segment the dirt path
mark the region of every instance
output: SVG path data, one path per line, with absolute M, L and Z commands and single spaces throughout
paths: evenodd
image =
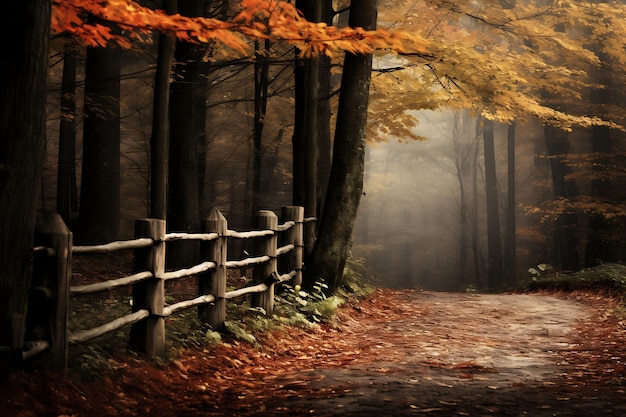
M 316 381 L 313 386 L 323 390 L 332 387 L 342 394 L 330 399 L 319 400 L 301 399 L 297 404 L 317 414 L 394 416 L 427 414 L 448 415 L 589 415 L 585 405 L 591 397 L 586 393 L 578 398 L 567 396 L 557 397 L 551 393 L 564 369 L 562 353 L 576 348 L 576 324 L 593 317 L 596 311 L 584 303 L 551 296 L 529 295 L 487 295 L 420 292 L 404 292 L 397 295 L 401 316 L 387 322 L 382 316 L 377 320 L 364 320 L 364 332 L 356 337 L 360 340 L 359 348 L 369 354 L 347 366 L 309 371 L 308 377 Z M 606 415 L 626 415 L 626 397 L 620 399 L 616 391 L 616 397 L 600 408 Z M 373 353 L 379 358 L 374 363 L 365 358 Z
M 615 299 L 588 293 L 563 295 L 529 294 L 489 295 L 380 290 L 366 300 L 349 302 L 339 310 L 337 325 L 324 327 L 314 332 L 295 329 L 287 336 L 279 333 L 262 335 L 262 348 L 232 340 L 209 349 L 184 351 L 171 365 L 159 367 L 137 358 L 114 359 L 114 372 L 93 383 L 78 382 L 49 375 L 24 375 L 0 389 L 0 416 L 197 416 L 464 416 L 626 416 L 626 322 L 623 316 L 608 314 L 615 306 Z

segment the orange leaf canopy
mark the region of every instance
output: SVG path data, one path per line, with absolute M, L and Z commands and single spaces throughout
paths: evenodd
M 274 0 L 242 0 L 240 12 L 230 21 L 199 17 L 186 17 L 179 14 L 169 15 L 163 11 L 146 8 L 131 0 L 53 0 L 52 30 L 58 33 L 69 33 L 84 41 L 89 46 L 103 46 L 112 41 L 124 47 L 130 47 L 130 39 L 137 38 L 150 39 L 150 34 L 155 31 L 175 33 L 178 39 L 198 43 L 218 40 L 239 53 L 246 53 L 249 49 L 248 39 L 269 39 L 288 42 L 298 46 L 303 56 L 322 54 L 332 55 L 335 51 L 345 51 L 355 53 L 370 53 L 378 49 L 390 49 L 398 52 L 419 54 L 426 53 L 427 41 L 418 35 L 407 32 L 367 31 L 360 28 L 338 28 L 321 23 L 308 22 L 291 3 Z M 121 35 L 103 22 L 111 22 L 124 31 Z

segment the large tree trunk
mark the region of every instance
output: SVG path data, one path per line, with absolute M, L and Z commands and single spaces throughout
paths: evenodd
M 495 155 L 493 122 L 484 118 L 484 126 L 483 137 L 484 143 L 485 177 L 486 187 L 487 213 L 488 265 L 488 288 L 495 289 L 501 286 L 504 282 L 503 261 L 501 242 L 498 189 L 497 181 Z
M 120 51 L 116 46 L 88 48 L 86 57 L 83 150 L 79 220 L 76 241 L 82 244 L 98 244 L 116 240 L 119 234 L 120 219 Z
M 204 135 L 204 128 L 200 132 L 197 120 L 205 111 L 204 100 L 198 98 L 205 93 L 200 87 L 198 74 L 200 60 L 204 52 L 203 47 L 178 40 L 175 51 L 175 80 L 172 84 L 170 102 L 169 188 L 168 193 L 168 231 L 187 232 L 198 232 L 200 228 L 199 182 L 198 173 L 198 149 L 201 135 Z M 168 246 L 168 263 L 174 267 L 191 266 L 197 262 L 199 255 L 199 245 L 192 241 L 180 241 Z M 200 0 L 180 2 L 180 13 L 186 16 L 202 16 L 205 12 L 206 0 Z
M 3 3 L 3 10 L 13 23 L 3 25 L 1 31 L 5 40 L 4 53 L 7 58 L 0 67 L 0 192 L 0 315 L 0 345 L 21 349 L 22 340 L 12 340 L 12 325 L 19 322 L 25 315 L 27 286 L 32 248 L 38 186 L 43 167 L 45 143 L 45 134 L 49 28 L 50 22 L 50 1 L 32 0 L 10 0 Z M 8 374 L 11 358 L 4 353 L 0 355 L 0 381 Z
M 306 274 L 306 284 L 310 285 L 317 279 L 324 279 L 329 287 L 330 291 L 334 291 L 341 285 L 345 264 L 349 253 L 356 216 L 363 190 L 365 143 L 365 131 L 367 120 L 369 89 L 371 77 L 372 54 L 358 55 L 347 53 L 345 57 L 333 151 L 333 158 L 328 190 L 324 207 L 324 214 L 320 222 L 317 240 L 311 254 Z M 377 0 L 365 0 L 358 3 L 353 3 L 349 23 L 353 27 L 363 27 L 367 29 L 375 29 L 377 16 Z
M 293 152 L 293 204 L 303 206 L 305 210 L 305 217 L 317 217 L 318 174 L 317 167 L 319 150 L 318 149 L 318 126 L 319 72 L 319 56 L 305 59 L 296 59 L 295 76 L 295 119 L 294 132 L 292 140 Z M 302 11 L 306 19 L 313 22 L 319 22 L 321 17 L 321 0 L 298 0 L 296 4 L 298 9 Z M 305 235 L 305 257 L 311 252 L 315 239 L 315 229 L 312 223 L 307 223 Z
M 171 33 L 164 33 L 159 36 L 159 42 L 157 62 L 154 85 L 154 96 L 152 126 L 152 133 L 150 145 L 150 208 L 149 217 L 165 219 L 167 214 L 167 183 L 169 124 L 170 81 L 176 37 Z M 163 6 L 168 14 L 175 14 L 177 10 L 177 0 L 166 0 Z
M 318 147 L 317 176 L 317 216 L 321 217 L 330 175 L 332 147 L 331 140 L 331 90 L 332 86 L 331 81 L 331 64 L 330 57 L 323 55 L 319 57 L 319 82 L 318 105 L 317 117 L 318 121 L 317 135 Z M 332 0 L 320 0 L 321 4 L 321 21 L 329 25 L 333 24 L 334 10 L 332 4 Z
M 64 52 L 62 84 L 61 89 L 61 107 L 58 160 L 57 179 L 57 194 L 56 203 L 57 211 L 71 230 L 74 217 L 78 210 L 75 149 L 76 139 L 76 65 L 77 57 L 74 45 L 68 45 Z

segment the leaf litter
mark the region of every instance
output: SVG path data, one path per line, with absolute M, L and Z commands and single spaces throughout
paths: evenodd
M 291 327 L 258 333 L 255 345 L 227 337 L 217 345 L 185 349 L 168 362 L 159 364 L 140 356 L 120 354 L 110 359 L 111 369 L 90 381 L 39 371 L 17 372 L 0 390 L 0 416 L 208 416 L 322 416 L 499 415 L 569 416 L 600 415 L 625 416 L 626 330 L 624 316 L 617 313 L 618 299 L 594 292 L 511 294 L 473 294 L 381 289 L 365 299 L 348 301 L 338 311 L 335 321 L 312 330 Z

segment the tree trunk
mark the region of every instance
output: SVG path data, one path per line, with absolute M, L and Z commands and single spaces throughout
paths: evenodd
M 196 119 L 205 111 L 204 100 L 199 98 L 204 92 L 199 81 L 199 63 L 204 51 L 203 47 L 178 40 L 175 49 L 175 80 L 171 85 L 170 106 L 170 139 L 169 154 L 168 227 L 169 231 L 184 232 L 198 232 L 201 226 L 199 198 L 198 157 L 198 146 L 205 129 L 200 130 Z M 167 261 L 171 267 L 187 267 L 197 263 L 199 256 L 199 244 L 193 241 L 178 241 L 168 246 Z M 206 1 L 201 0 L 183 2 L 179 4 L 180 13 L 186 16 L 200 16 L 204 14 Z
M 317 181 L 318 146 L 318 127 L 319 71 L 319 56 L 305 59 L 297 59 L 294 75 L 295 79 L 295 119 L 294 132 L 292 140 L 293 152 L 293 204 L 303 206 L 305 210 L 305 217 L 317 217 L 318 185 Z M 313 22 L 319 22 L 321 17 L 321 0 L 300 0 L 296 3 L 298 9 L 302 11 L 306 19 Z M 314 224 L 308 222 L 305 226 L 305 258 L 311 253 L 315 238 Z
M 318 236 L 312 252 L 306 273 L 306 284 L 310 285 L 320 278 L 325 280 L 331 292 L 336 290 L 341 284 L 345 265 L 351 245 L 352 234 L 363 189 L 365 142 L 365 130 L 367 119 L 369 88 L 371 78 L 372 54 L 356 55 L 347 53 L 345 57 L 338 111 L 333 153 L 333 159 L 323 216 L 320 222 Z M 353 27 L 363 27 L 367 29 L 375 29 L 377 16 L 377 0 L 365 0 L 353 5 L 350 15 L 349 25 Z
M 468 284 L 467 273 L 469 237 L 468 228 L 468 210 L 466 193 L 464 180 L 465 176 L 464 152 L 460 140 L 460 135 L 463 116 L 456 112 L 454 115 L 453 137 L 454 155 L 454 162 L 456 174 L 459 185 L 459 258 L 458 283 L 463 285 Z
M 253 147 L 252 192 L 252 211 L 248 214 L 251 219 L 255 219 L 256 212 L 261 209 L 259 200 L 261 196 L 261 186 L 263 151 L 262 141 L 267 107 L 269 77 L 268 79 L 269 63 L 265 57 L 269 54 L 270 46 L 270 41 L 265 39 L 263 52 L 260 51 L 259 41 L 255 41 L 256 58 L 254 68 L 255 84 L 254 102 Z
M 515 123 L 511 123 L 508 127 L 508 135 L 507 139 L 508 143 L 507 153 L 508 157 L 507 176 L 508 183 L 507 198 L 506 232 L 505 253 L 505 276 L 507 284 L 512 284 L 516 282 L 516 221 L 515 217 L 516 207 L 516 201 L 515 162 Z
M 480 244 L 478 215 L 479 211 L 478 192 L 478 175 L 480 148 L 478 139 L 480 136 L 483 129 L 481 125 L 481 121 L 478 117 L 476 120 L 475 135 L 475 143 L 473 151 L 472 166 L 472 200 L 473 206 L 471 223 L 472 237 L 472 246 L 474 270 L 474 282 L 477 287 L 482 288 L 483 284 L 481 279 L 482 275 L 481 268 L 482 264 L 482 253 Z
M 330 174 L 332 146 L 331 143 L 331 128 L 330 124 L 331 118 L 331 62 L 329 56 L 323 55 L 319 57 L 319 85 L 317 118 L 318 118 L 317 138 L 318 142 L 317 181 L 317 216 L 321 217 Z M 334 12 L 332 4 L 332 0 L 320 0 L 321 6 L 321 21 L 330 26 L 333 22 Z
M 76 142 L 76 58 L 75 46 L 66 46 L 64 53 L 61 93 L 61 106 L 58 161 L 57 180 L 57 194 L 56 203 L 57 211 L 71 230 L 74 217 L 78 211 L 75 146 Z
M 493 121 L 485 119 L 483 120 L 484 126 L 483 136 L 484 144 L 484 156 L 487 209 L 488 269 L 488 289 L 495 289 L 501 286 L 504 281 L 503 262 L 501 243 L 500 222 L 497 177 L 496 170 Z
M 50 1 L 30 0 L 11 0 L 3 4 L 3 10 L 13 23 L 3 25 L 1 31 L 5 40 L 4 53 L 7 58 L 0 67 L 0 170 L 0 251 L 0 346 L 8 346 L 21 350 L 23 341 L 12 331 L 13 325 L 22 322 L 25 316 L 27 285 L 29 281 L 29 263 L 31 259 L 38 187 L 43 167 L 45 143 L 46 101 L 48 66 L 48 48 L 50 17 Z M 10 354 L 2 353 L 0 357 L 0 381 L 8 375 L 11 359 Z
M 593 163 L 593 172 L 591 184 L 591 196 L 599 202 L 613 204 L 624 204 L 616 195 L 611 174 L 611 156 L 615 154 L 613 147 L 616 138 L 612 137 L 611 130 L 604 126 L 593 126 L 592 131 L 592 139 L 594 156 Z M 588 239 L 585 252 L 585 266 L 591 267 L 603 262 L 616 262 L 622 259 L 618 242 L 614 235 L 614 226 L 602 214 L 594 213 L 590 216 Z M 598 109 L 594 114 L 604 118 L 610 119 L 603 107 L 616 104 L 613 90 L 619 88 L 611 82 L 612 77 L 611 69 L 608 63 L 606 53 L 598 52 L 603 64 L 598 74 L 598 82 L 605 87 L 592 90 L 590 97 L 591 105 L 596 105 Z
M 167 183 L 169 124 L 170 79 L 176 38 L 174 34 L 168 33 L 162 33 L 159 38 L 158 54 L 154 85 L 154 96 L 152 126 L 152 133 L 150 145 L 150 203 L 149 218 L 167 219 Z M 163 5 L 168 14 L 175 14 L 177 10 L 177 0 L 166 0 Z
M 81 244 L 97 244 L 116 240 L 119 234 L 120 219 L 120 51 L 116 46 L 87 48 L 85 76 L 85 92 L 82 167 L 79 220 L 76 241 Z
M 576 197 L 580 194 L 575 180 L 568 178 L 571 171 L 569 166 L 561 160 L 569 151 L 569 142 L 567 133 L 554 127 L 545 126 L 544 130 L 547 147 L 550 158 L 550 164 L 553 182 L 554 194 L 556 199 L 560 198 L 571 199 Z M 578 236 L 576 231 L 578 220 L 577 213 L 563 213 L 556 219 L 554 242 L 554 252 L 552 264 L 559 270 L 566 271 L 575 271 L 579 269 L 580 265 L 577 251 L 578 247 Z

